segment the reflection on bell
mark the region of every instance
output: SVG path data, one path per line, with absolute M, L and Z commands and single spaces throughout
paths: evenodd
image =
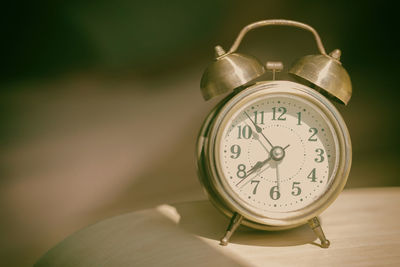
M 259 60 L 254 57 L 247 55 L 236 53 L 225 53 L 221 47 L 217 45 L 216 50 L 217 57 L 214 62 L 209 65 L 202 76 L 200 86 L 204 100 L 208 100 L 218 95 L 228 92 L 253 80 L 265 73 L 265 69 Z
M 337 49 L 328 55 L 321 54 L 317 55 L 310 55 L 302 57 L 291 67 L 289 73 L 297 77 L 299 77 L 315 85 L 324 91 L 328 93 L 329 96 L 332 96 L 341 103 L 347 104 L 351 97 L 352 93 L 352 87 L 350 78 L 347 72 L 343 67 L 340 61 L 341 52 Z

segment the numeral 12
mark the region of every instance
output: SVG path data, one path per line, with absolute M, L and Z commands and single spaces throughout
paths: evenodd
M 286 114 L 287 110 L 285 107 L 279 107 L 278 109 L 275 107 L 272 108 L 273 112 L 272 120 L 276 120 L 276 111 L 280 112 L 282 113 L 278 116 L 277 120 L 282 120 L 280 121 L 286 120 L 286 117 L 283 116 Z

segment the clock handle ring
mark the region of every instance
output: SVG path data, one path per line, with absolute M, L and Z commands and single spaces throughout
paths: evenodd
M 260 27 L 276 25 L 281 26 L 289 26 L 299 28 L 310 31 L 314 36 L 319 52 L 323 55 L 327 54 L 323 45 L 320 37 L 316 30 L 312 27 L 306 24 L 299 22 L 290 20 L 278 19 L 274 19 L 272 20 L 264 20 L 256 22 L 255 22 L 244 27 L 240 32 L 227 54 L 230 54 L 235 52 L 238 48 L 242 40 L 247 33 L 252 30 Z

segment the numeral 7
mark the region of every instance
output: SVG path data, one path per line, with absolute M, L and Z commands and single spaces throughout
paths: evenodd
M 258 186 L 260 182 L 259 180 L 253 180 L 252 179 L 251 184 L 255 183 L 255 186 L 253 190 L 253 194 L 255 195 L 257 191 Z

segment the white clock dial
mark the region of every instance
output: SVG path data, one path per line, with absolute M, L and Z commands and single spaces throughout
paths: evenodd
M 289 212 L 301 209 L 312 203 L 328 190 L 337 164 L 338 144 L 337 136 L 330 122 L 319 108 L 305 99 L 289 94 L 273 94 L 263 96 L 244 105 L 227 119 L 218 147 L 219 151 L 219 163 L 223 181 L 235 198 L 238 198 L 243 205 L 257 212 Z

